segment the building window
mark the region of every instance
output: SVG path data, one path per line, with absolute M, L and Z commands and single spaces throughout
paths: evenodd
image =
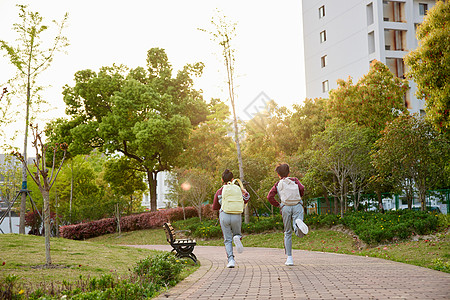
M 385 50 L 398 51 L 406 51 L 406 31 L 400 30 L 386 29 L 384 30 L 385 38 Z
M 325 7 L 324 5 L 320 7 L 319 8 L 319 18 L 321 18 L 325 17 Z
M 325 55 L 321 57 L 321 67 L 324 68 L 327 64 L 327 55 Z
M 405 13 L 405 4 L 404 2 L 392 1 L 383 1 L 383 20 L 389 22 L 406 22 Z
M 402 58 L 386 58 L 386 65 L 394 76 L 405 79 L 405 66 Z
M 328 80 L 326 80 L 322 82 L 322 91 L 325 92 L 323 93 L 328 92 L 329 88 Z
M 427 14 L 428 8 L 428 4 L 424 3 L 419 3 L 419 15 L 421 16 L 425 16 Z
M 374 53 L 375 51 L 375 40 L 374 33 L 373 31 L 369 33 L 368 34 L 368 50 L 369 54 Z
M 325 30 L 321 32 L 320 33 L 320 42 L 322 43 L 326 41 L 326 32 Z
M 367 18 L 367 25 L 370 25 L 374 23 L 373 8 L 373 3 L 369 3 L 371 4 L 368 4 L 366 8 Z

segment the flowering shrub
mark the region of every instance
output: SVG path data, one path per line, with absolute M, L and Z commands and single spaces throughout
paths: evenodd
M 153 212 L 149 212 L 128 216 L 123 216 L 120 220 L 121 231 L 132 231 L 162 227 L 165 222 L 171 222 L 183 219 L 183 210 L 180 206 L 176 208 L 174 208 Z M 115 218 L 107 218 L 104 219 L 72 225 L 62 226 L 60 230 L 61 237 L 76 240 L 81 240 L 115 232 L 117 227 L 117 222 Z M 191 218 L 197 216 L 197 212 L 195 208 L 186 206 L 185 211 L 186 218 Z M 204 206 L 203 211 L 203 217 L 206 218 L 213 216 L 212 212 L 211 205 L 209 204 Z

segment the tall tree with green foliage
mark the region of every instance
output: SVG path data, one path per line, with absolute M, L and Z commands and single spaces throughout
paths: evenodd
M 306 98 L 302 105 L 293 104 L 294 111 L 292 114 L 290 124 L 291 129 L 295 136 L 295 139 L 298 141 L 299 151 L 304 151 L 308 149 L 311 144 L 311 139 L 313 135 L 324 130 L 326 122 L 329 118 L 326 111 L 327 99 L 319 98 L 312 99 Z
M 186 169 L 196 168 L 199 169 L 204 169 L 215 175 L 219 175 L 224 170 L 219 170 L 220 162 L 224 157 L 228 157 L 235 149 L 234 143 L 232 139 L 228 134 L 230 125 L 227 119 L 230 115 L 229 108 L 225 103 L 218 99 L 211 99 L 207 106 L 208 108 L 208 114 L 205 121 L 194 128 L 187 141 L 186 148 L 180 155 L 178 159 L 178 165 Z
M 403 96 L 409 87 L 407 81 L 396 77 L 390 72 L 387 66 L 380 62 L 375 60 L 371 64 L 369 72 L 365 75 L 354 85 L 351 78 L 346 81 L 342 80 L 338 80 L 338 87 L 330 92 L 330 96 L 327 107 L 330 118 L 339 118 L 348 122 L 354 122 L 360 126 L 370 128 L 373 132 L 374 140 L 378 137 L 381 130 L 383 130 L 387 122 L 391 121 L 402 112 L 407 112 Z
M 450 142 L 446 137 L 435 130 L 430 123 L 416 115 L 403 114 L 387 125 L 380 138 L 375 144 L 376 151 L 372 154 L 372 163 L 378 171 L 380 175 L 391 179 L 396 185 L 400 191 L 404 191 L 411 195 L 415 189 L 418 192 L 422 210 L 425 210 L 425 202 L 427 190 L 443 177 L 449 178 Z M 411 209 L 411 198 L 409 198 L 408 205 Z
M 314 152 L 312 157 L 313 163 L 319 170 L 323 170 L 334 176 L 336 180 L 335 183 L 327 187 L 329 193 L 338 197 L 340 201 L 341 215 L 343 215 L 347 206 L 348 178 L 357 179 L 351 177 L 352 173 L 361 170 L 365 167 L 365 162 L 364 157 L 369 157 L 370 146 L 368 129 L 363 127 L 358 126 L 355 122 L 345 122 L 339 119 L 331 119 L 327 125 L 325 131 L 316 134 L 313 138 L 313 146 Z
M 26 164 L 27 160 L 28 130 L 30 118 L 36 117 L 32 113 L 43 101 L 39 93 L 44 88 L 38 85 L 37 79 L 51 64 L 56 53 L 62 51 L 68 44 L 68 40 L 62 33 L 68 18 L 67 12 L 60 23 L 53 21 L 57 27 L 57 33 L 53 41 L 50 45 L 46 45 L 42 39 L 44 32 L 50 27 L 43 24 L 43 17 L 37 12 L 28 11 L 26 5 L 17 5 L 19 9 L 19 16 L 22 22 L 13 24 L 13 30 L 18 34 L 17 45 L 12 45 L 4 40 L 0 40 L 0 45 L 1 49 L 6 51 L 6 55 L 17 70 L 16 76 L 8 81 L 12 91 L 10 91 L 18 97 L 23 97 L 25 108 L 25 124 L 24 139 L 22 181 L 22 190 L 27 190 L 27 175 Z M 22 193 L 21 197 L 20 220 L 20 225 L 19 232 L 24 235 L 25 231 L 26 193 Z
M 80 71 L 75 74 L 75 83 L 73 87 L 66 86 L 64 90 L 64 100 L 67 105 L 67 112 L 73 119 L 59 126 L 64 126 L 73 121 L 70 133 L 73 140 L 69 150 L 75 153 L 84 153 L 96 148 L 107 154 L 120 153 L 136 163 L 141 171 L 146 174 L 149 185 L 152 212 L 157 210 L 156 194 L 157 178 L 158 172 L 169 170 L 173 167 L 178 157 L 185 149 L 187 140 L 194 126 L 205 120 L 207 112 L 206 104 L 200 92 L 194 89 L 192 77 L 202 75 L 203 64 L 186 65 L 178 72 L 176 77 L 172 78 L 172 69 L 164 49 L 154 48 L 147 52 L 147 69 L 140 67 L 130 70 L 123 66 L 102 67 L 98 73 L 88 70 Z
M 426 105 L 426 118 L 431 121 L 437 130 L 450 135 L 450 42 L 449 38 L 450 34 L 450 1 L 438 1 L 434 7 L 428 11 L 422 23 L 418 26 L 416 34 L 419 42 L 419 47 L 409 53 L 405 58 L 405 62 L 409 67 L 408 77 L 413 79 L 417 85 L 417 90 L 416 95 L 420 98 L 425 99 Z
M 244 151 L 245 155 L 256 158 L 257 157 L 263 160 L 266 164 L 270 164 L 276 161 L 283 160 L 284 157 L 292 155 L 296 152 L 300 141 L 295 136 L 291 129 L 291 118 L 292 112 L 285 107 L 277 105 L 275 101 L 272 100 L 267 103 L 266 110 L 261 111 L 246 123 L 246 135 Z
M 131 162 L 125 156 L 117 159 L 110 159 L 106 161 L 103 173 L 103 177 L 110 186 L 112 190 L 114 199 L 117 203 L 118 207 L 127 214 L 130 214 L 138 210 L 141 205 L 143 193 L 146 189 L 146 186 L 143 180 L 143 173 L 139 171 L 139 167 L 133 168 L 133 162 Z

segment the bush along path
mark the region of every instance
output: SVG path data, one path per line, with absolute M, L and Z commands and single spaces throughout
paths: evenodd
M 448 235 L 449 217 L 445 215 L 428 213 L 419 211 L 400 210 L 383 213 L 371 212 L 354 212 L 346 214 L 342 218 L 338 215 L 309 215 L 305 217 L 305 222 L 312 230 L 304 239 L 294 239 L 293 248 L 298 249 L 369 256 L 382 258 L 421 266 L 446 272 L 450 272 L 450 245 L 450 239 Z M 242 224 L 242 230 L 245 236 L 244 243 L 251 247 L 266 247 L 283 248 L 282 232 L 283 228 L 282 220 L 280 214 L 273 217 L 252 217 L 250 224 Z M 198 238 L 198 245 L 222 245 L 220 225 L 218 225 L 216 220 L 205 220 L 200 222 L 198 218 L 191 219 L 174 222 L 174 227 L 184 232 L 189 232 L 191 237 Z

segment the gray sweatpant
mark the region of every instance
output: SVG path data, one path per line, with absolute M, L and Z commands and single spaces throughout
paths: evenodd
M 237 235 L 241 236 L 241 230 L 242 218 L 241 214 L 230 214 L 226 213 L 221 210 L 219 216 L 221 228 L 223 233 L 224 241 L 225 248 L 228 259 L 234 258 L 233 251 L 233 246 L 232 244 L 233 236 Z
M 304 212 L 302 204 L 298 203 L 297 205 L 291 206 L 284 205 L 281 209 L 282 216 L 284 227 L 284 240 L 285 252 L 288 256 L 292 256 L 292 233 L 294 229 L 295 234 L 298 229 L 295 225 L 295 219 L 299 219 L 303 220 Z

